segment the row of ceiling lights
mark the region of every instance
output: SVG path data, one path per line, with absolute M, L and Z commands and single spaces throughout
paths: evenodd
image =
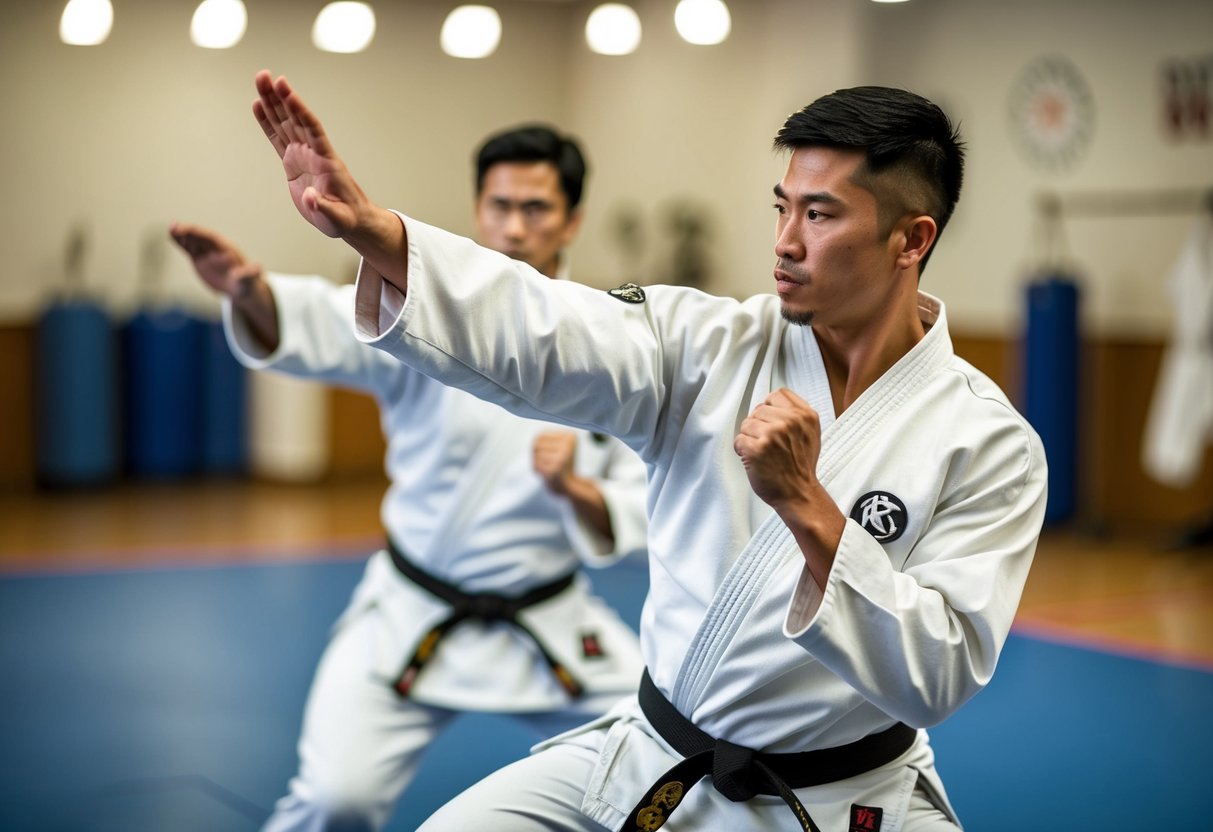
M 374 12 L 369 3 L 343 0 L 328 3 L 317 15 L 311 32 L 314 46 L 328 52 L 353 53 L 365 50 L 373 38 L 376 24 Z M 500 15 L 488 5 L 460 5 L 448 14 L 441 29 L 440 44 L 445 53 L 459 58 L 483 58 L 493 53 L 501 40 L 502 27 Z M 622 3 L 603 3 L 593 10 L 586 22 L 586 41 L 593 51 L 608 55 L 624 55 L 636 50 L 641 38 L 641 23 L 634 9 Z M 247 14 L 243 0 L 203 0 L 194 12 L 190 27 L 191 42 L 201 47 L 218 49 L 234 47 L 242 38 L 247 26 Z M 723 0 L 680 0 L 675 11 L 675 26 L 689 43 L 710 45 L 725 41 L 732 25 L 728 8 Z M 112 0 L 69 0 L 60 21 L 60 39 L 70 45 L 96 45 L 106 41 L 113 24 Z
M 340 0 L 326 4 L 313 23 L 312 38 L 315 47 L 328 52 L 357 53 L 369 46 L 375 32 L 375 14 L 369 3 Z M 454 57 L 474 59 L 490 56 L 499 44 L 502 31 L 500 16 L 494 8 L 484 5 L 460 5 L 449 13 L 441 29 L 440 44 L 443 51 Z M 585 33 L 587 43 L 594 52 L 606 55 L 625 55 L 635 51 L 641 40 L 641 22 L 632 6 L 613 2 L 596 6 L 587 19 Z M 194 12 L 190 28 L 191 41 L 201 47 L 218 49 L 234 47 L 242 38 L 247 26 L 247 13 L 242 0 L 203 0 Z M 687 43 L 712 46 L 726 40 L 731 28 L 731 16 L 724 0 L 679 0 L 674 15 L 675 28 Z M 60 21 L 60 39 L 70 45 L 96 45 L 106 41 L 113 24 L 112 0 L 69 0 Z M 899 2 L 903 0 L 877 0 L 877 2 Z

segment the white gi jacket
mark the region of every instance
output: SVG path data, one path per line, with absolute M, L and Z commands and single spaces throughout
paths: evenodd
M 513 597 L 574 571 L 580 563 L 604 567 L 645 548 L 644 465 L 634 453 L 610 437 L 579 434 L 575 467 L 579 474 L 597 478 L 611 518 L 615 547 L 579 519 L 568 502 L 549 493 L 531 466 L 533 437 L 559 426 L 512 416 L 496 406 L 440 384 L 351 337 L 354 285 L 338 286 L 320 277 L 288 277 L 272 274 L 267 277 L 277 305 L 281 343 L 267 355 L 228 302 L 225 306 L 225 326 L 232 351 L 246 367 L 282 372 L 360 390 L 376 397 L 387 442 L 386 469 L 391 480 L 380 510 L 384 529 L 417 567 L 468 592 L 494 591 Z M 448 708 L 494 711 L 532 711 L 565 708 L 570 701 L 531 640 L 509 625 L 467 621 L 449 631 L 411 689 L 412 699 Z M 591 694 L 634 692 L 642 670 L 636 637 L 617 615 L 588 591 L 588 583 L 580 576 L 571 590 L 520 612 L 520 618 Z M 372 557 L 343 620 L 375 606 L 381 621 L 372 661 L 388 686 L 398 677 L 423 636 L 451 612 L 447 604 L 400 576 L 385 550 Z M 582 637 L 591 637 L 604 655 L 588 655 Z
M 1199 472 L 1207 446 L 1213 439 L 1213 216 L 1203 214 L 1196 222 L 1171 272 L 1168 287 L 1174 306 L 1173 336 L 1164 354 L 1147 419 L 1142 458 L 1145 470 L 1157 481 L 1175 488 L 1189 486 Z
M 364 262 L 359 274 L 356 319 L 360 337 L 422 371 L 525 415 L 547 413 L 570 424 L 612 433 L 637 450 L 649 466 L 650 592 L 642 616 L 641 645 L 653 682 L 680 711 L 710 735 L 758 750 L 792 752 L 843 745 L 902 721 L 919 729 L 944 720 L 989 681 L 1013 619 L 1044 518 L 1046 474 L 1043 446 L 1032 429 L 991 381 L 953 353 L 942 303 L 920 294 L 926 337 L 835 420 L 824 364 L 811 328 L 784 323 L 774 294 L 738 302 L 679 287 L 651 286 L 639 304 L 572 283 L 550 284 L 524 266 L 407 217 L 408 263 L 407 299 Z M 818 475 L 848 519 L 824 593 L 818 590 L 791 535 L 772 510 L 754 495 L 732 444 L 740 423 L 771 390 L 783 386 L 793 389 L 819 412 L 823 430 Z M 677 759 L 644 721 L 633 699 L 603 721 L 612 725 L 583 808 L 596 821 L 616 828 L 636 800 Z M 858 799 L 885 800 L 885 830 L 896 829 L 917 778 L 948 809 L 923 731 L 918 744 L 893 764 L 853 779 L 797 792 L 822 828 L 846 828 L 849 804 Z M 799 828 L 778 798 L 769 798 L 772 828 Z

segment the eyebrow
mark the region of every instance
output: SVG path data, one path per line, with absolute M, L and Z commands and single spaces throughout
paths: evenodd
M 555 202 L 551 200 L 539 198 L 526 199 L 522 200 L 513 200 L 508 197 L 489 194 L 487 198 L 491 202 L 497 205 L 505 207 L 517 206 L 523 208 L 548 208 L 555 207 Z
M 843 201 L 836 196 L 828 192 L 811 192 L 798 196 L 795 201 L 801 204 L 821 203 L 838 205 Z M 793 201 L 788 195 L 781 185 L 777 183 L 773 189 L 774 195 L 779 199 L 786 201 Z

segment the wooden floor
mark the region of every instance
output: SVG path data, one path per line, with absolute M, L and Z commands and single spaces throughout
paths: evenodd
M 130 484 L 99 491 L 0 495 L 0 574 L 156 567 L 173 565 L 361 556 L 381 538 L 378 511 L 385 482 L 377 477 L 314 485 L 227 480 L 165 484 Z M 1048 530 L 1042 538 L 1016 626 L 1033 635 L 1213 669 L 1213 548 L 1174 549 L 1166 545 L 1166 533 L 1098 538 L 1067 530 Z

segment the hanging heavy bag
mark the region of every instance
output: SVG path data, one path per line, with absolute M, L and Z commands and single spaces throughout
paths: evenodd
M 89 296 L 84 287 L 84 261 L 88 237 L 82 225 L 71 230 L 66 249 L 65 289 L 45 306 L 36 323 L 34 352 L 35 372 L 35 465 L 38 484 L 51 488 L 93 486 L 111 483 L 120 473 L 118 390 L 119 385 L 116 339 L 111 319 L 99 300 Z
M 122 351 L 125 455 L 127 472 L 134 478 L 178 478 L 196 474 L 201 468 L 201 441 L 203 390 L 203 324 L 198 318 L 164 299 L 161 283 L 165 236 L 159 228 L 146 236 L 140 259 L 141 308 L 122 326 Z

